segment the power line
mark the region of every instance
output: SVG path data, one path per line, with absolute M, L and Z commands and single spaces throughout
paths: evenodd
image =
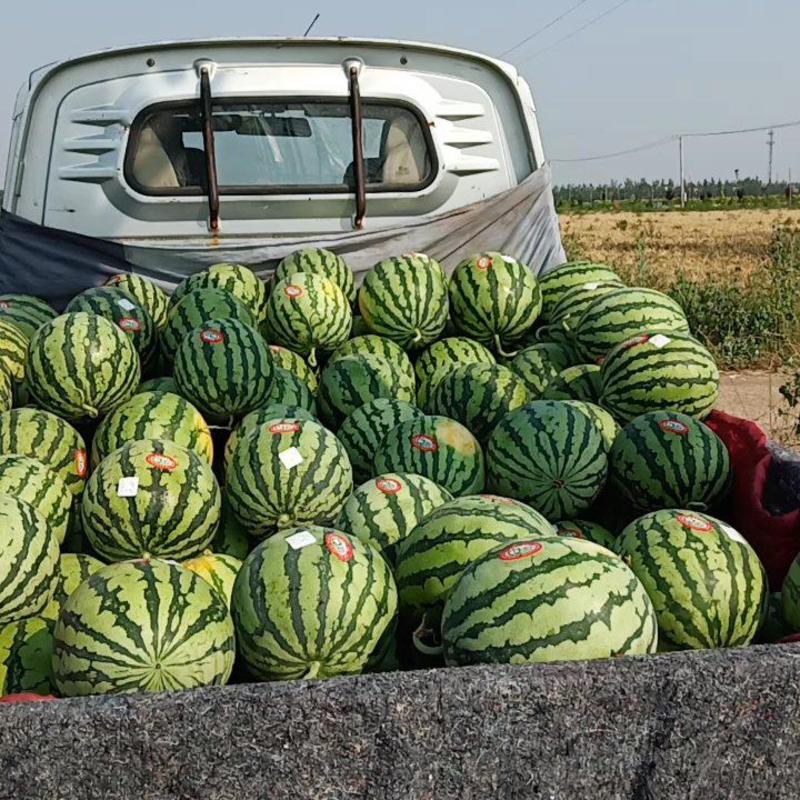
M 542 27 L 538 29 L 528 36 L 516 44 L 501 53 L 499 57 L 504 57 L 527 43 L 555 25 L 567 16 L 585 4 L 589 0 L 580 0 L 561 14 Z
M 618 9 L 627 4 L 631 0 L 620 0 L 620 2 L 593 18 L 583 25 L 557 40 L 550 45 L 524 58 L 517 62 L 519 64 L 524 63 L 537 57 L 545 53 L 585 30 L 603 19 Z
M 595 161 L 608 159 L 645 151 L 662 146 L 675 140 L 676 136 L 668 136 L 655 141 L 627 149 L 610 153 L 580 158 L 556 159 L 550 159 L 555 163 L 571 163 Z
M 800 126 L 800 120 L 788 122 L 772 125 L 767 125 L 749 128 L 715 131 L 706 132 L 684 133 L 679 135 L 692 138 L 705 137 L 722 136 L 767 131 L 774 129 L 780 129 Z

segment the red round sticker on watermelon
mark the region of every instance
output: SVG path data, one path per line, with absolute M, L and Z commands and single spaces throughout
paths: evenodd
M 665 433 L 683 436 L 687 435 L 689 432 L 689 427 L 681 421 L 672 419 L 666 419 L 659 422 L 660 429 Z
M 119 319 L 118 325 L 124 332 L 135 333 L 140 332 L 142 328 L 141 322 L 137 319 L 130 317 Z
M 325 537 L 325 543 L 326 547 L 332 555 L 342 562 L 347 563 L 351 561 L 354 554 L 351 542 L 344 535 L 334 532 L 328 532 Z
M 76 474 L 81 478 L 86 478 L 88 474 L 88 458 L 85 450 L 81 449 L 76 449 L 74 452 L 74 463 Z
M 439 448 L 438 442 L 435 436 L 426 434 L 417 434 L 411 438 L 411 443 L 414 448 L 422 452 L 428 453 L 429 452 L 438 452 Z
M 178 462 L 174 459 L 164 454 L 156 453 L 152 453 L 146 457 L 145 462 L 152 468 L 160 472 L 172 473 L 178 466 Z
M 511 562 L 531 558 L 539 554 L 543 551 L 543 545 L 539 542 L 519 542 L 511 545 L 503 549 L 499 555 L 500 559 L 507 562 Z
M 705 534 L 713 531 L 714 527 L 709 521 L 694 515 L 678 515 L 677 518 L 678 522 L 686 528 L 695 532 Z
M 107 281 L 107 285 L 115 285 L 121 283 L 125 277 L 122 275 L 114 275 Z
M 294 422 L 279 422 L 269 427 L 270 432 L 275 435 L 285 435 L 300 432 L 302 429 L 300 423 Z
M 379 478 L 376 482 L 376 488 L 386 495 L 396 495 L 402 491 L 403 485 L 401 481 L 391 478 Z
M 207 344 L 216 345 L 223 343 L 225 339 L 223 332 L 217 329 L 206 329 L 201 332 L 200 337 L 201 341 Z
M 482 256 L 477 259 L 476 266 L 479 271 L 486 272 L 490 270 L 493 265 L 493 261 L 491 257 L 487 256 Z
M 303 296 L 304 292 L 303 287 L 289 284 L 284 288 L 284 292 L 287 298 L 291 300 L 294 300 Z

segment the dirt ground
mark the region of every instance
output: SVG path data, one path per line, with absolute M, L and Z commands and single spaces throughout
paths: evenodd
M 778 390 L 785 378 L 779 373 L 760 371 L 741 371 L 722 374 L 720 398 L 717 408 L 722 411 L 757 422 L 770 437 L 786 445 L 800 446 L 800 440 L 793 434 L 791 420 L 780 411 L 786 407 Z

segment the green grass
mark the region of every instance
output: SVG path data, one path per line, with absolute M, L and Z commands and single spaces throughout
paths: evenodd
M 558 203 L 557 212 L 574 215 L 581 214 L 631 212 L 639 213 L 654 212 L 717 211 L 751 209 L 777 209 L 800 208 L 800 197 L 795 196 L 791 202 L 781 194 L 765 197 L 750 196 L 739 200 L 734 197 L 719 197 L 704 200 L 696 199 L 689 200 L 685 208 L 681 208 L 679 200 L 630 200 L 585 202 L 580 204 L 563 201 Z

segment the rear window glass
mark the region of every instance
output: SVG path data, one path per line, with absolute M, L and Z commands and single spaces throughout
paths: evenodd
M 311 101 L 285 102 L 214 102 L 213 115 L 218 180 L 222 194 L 249 194 L 321 191 L 326 192 L 348 192 L 354 188 L 351 119 L 348 100 L 327 102 Z M 126 158 L 126 179 L 136 190 L 147 194 L 202 194 L 207 184 L 200 104 L 154 107 L 140 114 L 132 128 Z M 417 191 L 432 181 L 434 157 L 430 136 L 417 112 L 408 107 L 394 104 L 364 101 L 363 130 L 368 191 Z

